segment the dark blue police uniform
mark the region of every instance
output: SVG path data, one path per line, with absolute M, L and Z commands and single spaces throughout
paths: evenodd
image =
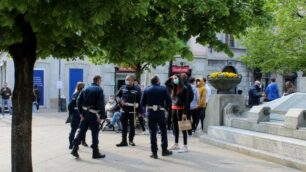
M 80 122 L 81 118 L 80 117 L 80 112 L 79 114 L 78 109 L 76 103 L 78 97 L 80 93 L 81 92 L 77 92 L 73 94 L 71 100 L 68 105 L 69 116 L 71 120 L 71 130 L 69 136 L 69 148 L 71 148 L 72 150 L 73 144 L 74 143 L 72 143 L 74 139 L 75 135 L 76 132 L 79 127 Z M 85 136 L 86 138 L 85 134 L 83 139 L 82 137 L 82 142 L 85 143 Z
M 161 144 L 163 152 L 167 150 L 168 145 L 167 134 L 166 123 L 167 123 L 165 115 L 165 110 L 167 110 L 171 107 L 172 101 L 167 89 L 163 86 L 161 86 L 158 84 L 153 84 L 153 85 L 145 89 L 142 99 L 141 104 L 141 106 L 146 107 L 147 107 L 148 111 L 149 127 L 151 135 L 151 150 L 154 156 L 155 154 L 156 156 L 158 148 L 157 145 L 157 140 L 156 136 L 157 132 L 157 125 L 159 126 L 161 133 Z
M 83 115 L 84 119 L 84 120 L 81 121 L 80 125 L 80 129 L 78 133 L 78 134 L 74 140 L 74 145 L 80 145 L 82 138 L 84 138 L 85 134 L 89 127 L 91 128 L 92 136 L 92 143 L 91 147 L 94 149 L 98 148 L 99 141 L 98 137 L 99 131 L 99 124 L 97 120 L 98 118 L 103 119 L 106 117 L 105 112 L 104 96 L 103 91 L 101 87 L 94 83 L 91 84 L 91 85 L 87 87 L 82 91 L 78 97 L 77 102 L 78 111 Z M 96 111 L 97 113 L 94 112 Z
M 130 127 L 129 134 L 129 141 L 131 144 L 135 144 L 133 142 L 135 134 L 134 117 L 134 115 L 141 114 L 141 106 L 140 108 L 141 94 L 142 96 L 141 89 L 137 86 L 131 86 L 125 85 L 120 88 L 116 95 L 120 100 L 124 100 L 126 104 L 127 105 L 121 106 L 121 108 L 122 114 L 120 119 L 122 124 L 122 142 L 124 146 L 127 142 L 127 131 L 128 123 Z M 134 114 L 134 104 L 138 104 L 139 105 L 135 107 L 135 110 L 136 114 Z

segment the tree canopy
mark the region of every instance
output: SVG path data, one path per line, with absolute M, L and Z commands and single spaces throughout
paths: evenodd
M 139 63 L 149 63 L 160 64 L 172 57 L 172 53 L 187 54 L 185 46 L 179 41 L 186 41 L 192 36 L 196 36 L 199 44 L 209 45 L 217 50 L 226 52 L 231 55 L 229 48 L 217 38 L 216 34 L 222 32 L 228 34 L 237 35 L 243 32 L 255 23 L 262 22 L 266 18 L 263 6 L 266 0 L 170 0 L 166 1 L 152 0 L 71 0 L 0 0 L 0 51 L 9 52 L 14 61 L 15 69 L 15 83 L 13 97 L 12 141 L 12 171 L 32 172 L 31 146 L 32 96 L 32 82 L 33 70 L 36 59 L 51 56 L 59 58 L 72 58 L 107 54 L 97 59 L 104 58 L 108 62 L 122 62 L 126 63 L 132 60 L 140 60 Z
M 267 7 L 273 15 L 271 22 L 266 24 L 266 25 L 249 28 L 248 33 L 243 39 L 243 43 L 247 49 L 247 55 L 242 58 L 243 62 L 253 68 L 259 68 L 264 72 L 273 72 L 286 73 L 301 70 L 306 72 L 306 5 L 304 0 L 276 0 L 268 3 Z

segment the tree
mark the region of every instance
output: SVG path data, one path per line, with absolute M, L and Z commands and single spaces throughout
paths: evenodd
M 209 45 L 219 51 L 224 51 L 232 57 L 232 53 L 227 45 L 217 38 L 217 33 L 223 32 L 228 34 L 237 35 L 245 31 L 247 27 L 251 26 L 255 23 L 259 24 L 267 18 L 263 8 L 264 1 L 246 1 L 242 2 L 230 1 L 204 1 L 200 0 L 190 1 L 186 0 L 184 1 L 169 1 L 165 2 L 155 1 L 150 1 L 147 14 L 144 18 L 133 18 L 129 20 L 125 20 L 115 16 L 112 20 L 108 21 L 104 30 L 106 36 L 98 41 L 101 46 L 92 50 L 93 54 L 90 57 L 91 61 L 96 64 L 109 63 L 131 67 L 136 71 L 137 78 L 140 79 L 140 75 L 147 66 L 155 66 L 163 64 L 168 61 L 175 59 L 175 55 L 179 55 L 190 60 L 192 55 L 187 46 L 181 42 L 187 42 L 191 36 L 196 36 L 198 42 L 204 45 Z
M 12 172 L 20 171 L 27 172 L 32 172 L 31 142 L 32 102 L 32 80 L 34 63 L 38 57 L 43 58 L 50 56 L 61 58 L 74 58 L 106 52 L 111 52 L 112 48 L 134 51 L 139 47 L 137 43 L 145 38 L 126 40 L 112 28 L 129 28 L 130 34 L 139 34 L 142 30 L 148 32 L 147 38 L 151 39 L 154 43 L 165 41 L 168 48 L 176 44 L 177 40 L 187 41 L 191 36 L 197 36 L 197 41 L 204 45 L 208 44 L 219 50 L 224 50 L 230 54 L 228 47 L 217 39 L 216 32 L 222 32 L 235 35 L 242 32 L 257 20 L 261 20 L 265 16 L 262 7 L 265 0 L 243 0 L 239 1 L 229 0 L 191 0 L 172 0 L 168 1 L 146 0 L 115 0 L 111 1 L 95 0 L 14 0 L 0 0 L 0 50 L 8 52 L 12 56 L 15 67 L 15 82 L 13 94 L 12 144 Z M 123 38 L 124 44 L 119 43 Z M 161 51 L 168 51 L 164 47 Z
M 31 142 L 32 108 L 32 97 L 33 91 L 32 80 L 34 63 L 38 57 L 44 58 L 52 55 L 58 58 L 67 58 L 82 57 L 87 54 L 88 47 L 95 44 L 94 40 L 104 36 L 102 25 L 110 19 L 116 9 L 117 14 L 126 18 L 140 16 L 145 13 L 147 2 L 143 1 L 131 1 L 115 0 L 111 1 L 91 0 L 87 1 L 81 0 L 67 0 L 63 1 L 51 0 L 1 0 L 0 5 L 0 50 L 8 52 L 12 56 L 15 67 L 15 82 L 12 101 L 13 105 L 12 132 L 12 171 L 17 172 L 32 172 Z
M 242 58 L 243 62 L 252 68 L 259 68 L 264 72 L 271 72 L 286 73 L 300 70 L 305 71 L 306 69 L 306 59 L 305 61 L 306 51 L 306 5 L 304 0 L 277 0 L 269 3 L 267 7 L 274 16 L 270 22 L 262 26 L 257 26 L 249 29 L 247 35 L 242 39 L 243 43 L 247 49 L 247 55 Z

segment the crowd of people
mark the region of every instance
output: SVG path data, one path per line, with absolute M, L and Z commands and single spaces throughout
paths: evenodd
M 117 132 L 121 134 L 121 142 L 115 145 L 118 147 L 136 146 L 134 141 L 135 133 L 135 127 L 138 123 L 145 134 L 147 132 L 144 118 L 148 119 L 147 124 L 150 131 L 152 158 L 158 158 L 157 153 L 157 143 L 156 134 L 159 132 L 162 138 L 162 156 L 167 156 L 172 154 L 171 150 L 176 150 L 181 153 L 188 152 L 187 141 L 187 137 L 195 133 L 200 123 L 202 131 L 204 126 L 205 110 L 211 91 L 210 87 L 206 83 L 206 78 L 193 78 L 184 73 L 171 76 L 162 86 L 158 76 L 152 77 L 150 86 L 144 89 L 139 86 L 137 81 L 133 75 L 126 76 L 125 83 L 119 90 L 116 95 L 110 96 L 104 106 L 104 97 L 103 90 L 100 86 L 101 82 L 101 76 L 95 76 L 93 84 L 83 89 L 85 84 L 81 82 L 77 84 L 76 89 L 68 106 L 69 113 L 71 124 L 71 130 L 69 136 L 69 149 L 73 149 L 71 153 L 74 157 L 79 157 L 78 151 L 80 143 L 87 147 L 85 140 L 86 131 L 90 127 L 93 137 L 93 142 L 91 146 L 93 149 L 93 158 L 103 158 L 106 156 L 100 153 L 98 147 L 98 139 L 99 127 L 102 118 L 102 123 L 107 122 L 106 127 L 113 130 L 117 127 Z M 173 134 L 175 138 L 174 144 L 168 149 L 167 129 L 173 130 Z M 183 120 L 190 124 L 190 128 L 184 129 L 179 125 Z M 183 146 L 179 146 L 179 134 L 181 131 L 183 135 Z M 79 127 L 79 133 L 75 133 Z
M 271 78 L 270 83 L 265 89 L 266 90 L 262 90 L 262 84 L 261 82 L 257 80 L 255 81 L 253 86 L 249 89 L 248 96 L 248 107 L 252 107 L 258 105 L 262 103 L 261 98 L 263 98 L 263 101 L 269 102 L 277 99 L 280 98 L 278 84 L 277 86 L 276 80 L 275 78 Z M 296 92 L 296 90 L 292 82 L 290 81 L 286 81 L 285 83 L 285 87 L 283 96 L 287 96 L 288 95 Z

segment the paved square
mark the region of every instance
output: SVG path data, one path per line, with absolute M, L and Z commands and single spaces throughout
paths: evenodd
M 100 132 L 100 148 L 101 152 L 106 154 L 106 159 L 94 160 L 91 157 L 92 149 L 80 146 L 80 159 L 76 159 L 70 155 L 70 150 L 68 150 L 68 135 L 70 126 L 65 124 L 67 113 L 47 112 L 41 112 L 33 115 L 33 151 L 32 155 L 33 159 L 33 167 L 35 172 L 84 172 L 88 171 L 95 172 L 122 172 L 120 171 L 135 172 L 139 171 L 146 172 L 169 172 L 173 171 L 178 172 L 182 172 L 186 171 L 191 172 L 219 172 L 248 172 L 252 171 L 261 172 L 293 172 L 298 170 L 293 169 L 277 164 L 254 158 L 234 152 L 201 143 L 197 137 L 188 137 L 188 144 L 190 152 L 181 154 L 174 152 L 174 155 L 170 157 L 162 157 L 159 152 L 159 160 L 150 159 L 150 147 L 148 135 L 137 134 L 135 138 L 136 147 L 116 148 L 115 144 L 120 142 L 121 138 L 119 134 L 112 132 Z M 11 167 L 10 162 L 10 145 L 11 119 L 4 118 L 0 120 L 0 172 L 9 172 Z M 89 130 L 87 137 L 87 143 L 91 144 L 91 134 Z M 169 133 L 169 145 L 173 144 L 174 138 Z M 160 138 L 158 140 L 160 144 Z

